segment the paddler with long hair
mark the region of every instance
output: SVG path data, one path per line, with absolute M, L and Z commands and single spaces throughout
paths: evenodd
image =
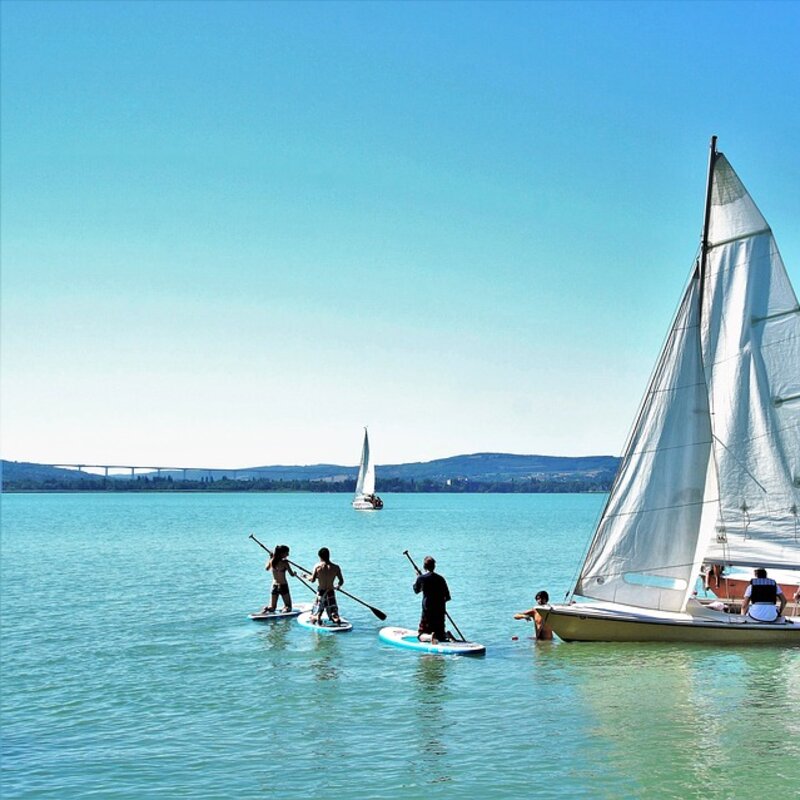
M 336 625 L 340 624 L 341 620 L 339 615 L 335 589 L 342 586 L 344 582 L 341 568 L 330 560 L 330 553 L 328 547 L 323 547 L 317 552 L 320 560 L 308 578 L 311 582 L 318 582 L 318 591 L 309 621 L 313 624 L 322 625 L 322 613 L 326 612 L 331 622 Z
M 286 576 L 287 572 L 291 575 L 295 575 L 288 561 L 290 549 L 287 545 L 277 544 L 272 555 L 266 564 L 265 569 L 272 573 L 273 583 L 272 582 L 270 605 L 264 607 L 263 613 L 272 613 L 276 612 L 277 601 L 279 596 L 283 599 L 284 605 L 282 612 L 288 612 L 292 610 L 292 603 L 290 591 Z

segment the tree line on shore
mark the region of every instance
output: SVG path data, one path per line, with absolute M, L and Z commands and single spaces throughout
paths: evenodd
M 3 492 L 135 492 L 139 491 L 194 492 L 288 492 L 355 493 L 355 480 L 331 481 L 301 479 L 281 480 L 265 479 L 235 480 L 227 476 L 197 480 L 182 480 L 171 477 L 143 476 L 128 478 L 96 476 L 96 479 L 71 479 L 56 478 L 3 480 Z M 520 478 L 508 480 L 470 479 L 411 479 L 389 478 L 380 480 L 379 492 L 392 493 L 579 493 L 609 491 L 614 474 L 604 473 L 592 476 L 539 478 Z

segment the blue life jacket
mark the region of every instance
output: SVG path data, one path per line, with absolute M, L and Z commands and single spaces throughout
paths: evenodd
M 751 603 L 763 603 L 776 604 L 778 593 L 778 586 L 775 580 L 768 578 L 755 578 L 750 581 L 751 591 L 750 599 Z

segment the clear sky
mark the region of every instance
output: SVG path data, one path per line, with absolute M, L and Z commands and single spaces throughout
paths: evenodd
M 800 3 L 522 3 L 26 2 L 2 2 L 2 457 L 19 460 L 232 467 L 275 463 L 358 462 L 362 425 L 368 425 L 378 464 L 484 451 L 570 455 L 619 454 L 700 241 L 708 140 L 713 133 L 772 226 L 796 289 L 800 286 Z

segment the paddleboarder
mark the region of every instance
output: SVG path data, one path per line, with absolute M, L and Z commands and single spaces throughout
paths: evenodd
M 444 577 L 435 573 L 436 561 L 432 556 L 426 556 L 423 561 L 424 572 L 417 577 L 413 586 L 414 593 L 422 593 L 422 611 L 418 631 L 418 640 L 427 641 L 423 637 L 429 637 L 430 643 L 435 644 L 452 640 L 452 636 L 445 628 L 446 603 L 451 599 L 448 586 Z
M 514 619 L 528 621 L 533 620 L 536 634 L 535 640 L 553 640 L 553 630 L 547 625 L 545 620 L 535 607 L 524 612 L 519 612 L 514 615 Z M 536 594 L 535 599 L 537 606 L 545 606 L 549 604 L 549 595 L 547 591 L 542 590 Z
M 312 624 L 321 625 L 323 612 L 327 613 L 330 620 L 334 625 L 339 625 L 341 621 L 338 610 L 335 590 L 343 585 L 344 581 L 340 566 L 330 560 L 329 548 L 323 547 L 318 551 L 320 561 L 314 568 L 313 573 L 307 578 L 312 582 L 318 582 L 317 594 L 310 618 Z
M 272 582 L 270 605 L 264 607 L 263 613 L 275 613 L 278 597 L 283 598 L 284 606 L 281 612 L 289 612 L 293 609 L 290 591 L 286 576 L 287 572 L 291 575 L 296 576 L 288 561 L 290 549 L 287 545 L 277 544 L 271 557 L 266 563 L 265 569 L 272 573 L 273 583 Z

